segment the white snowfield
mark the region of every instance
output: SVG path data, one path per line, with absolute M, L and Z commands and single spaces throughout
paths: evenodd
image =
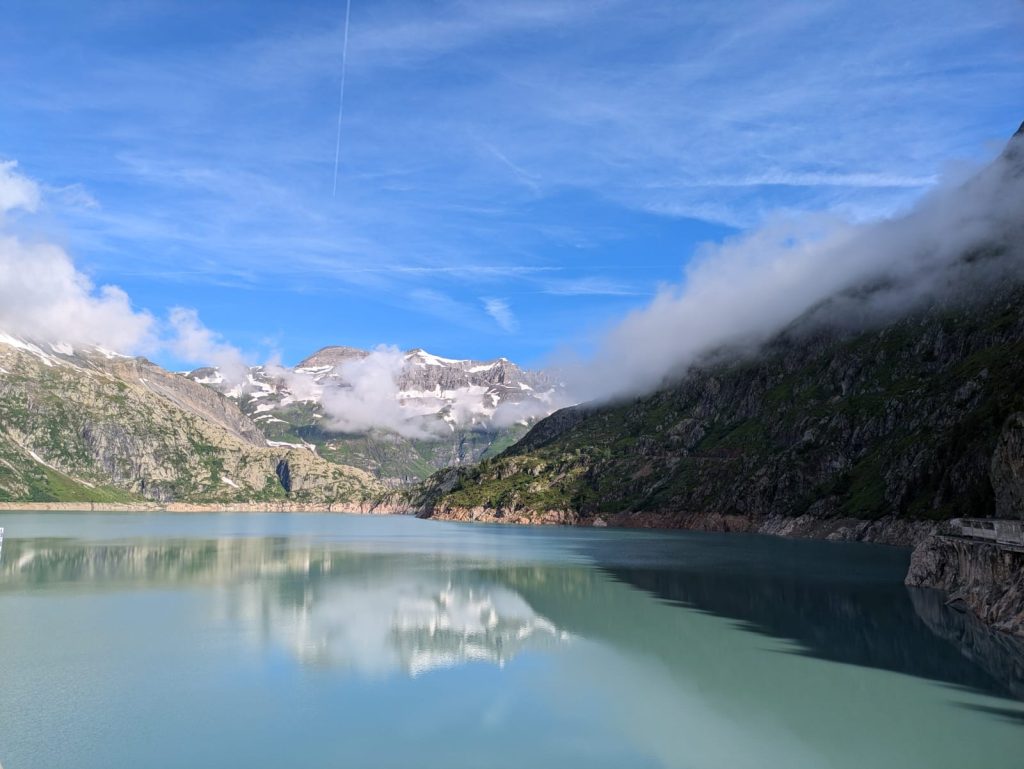
M 47 366 L 68 365 L 80 365 L 81 358 L 97 355 L 107 359 L 122 358 L 130 357 L 96 345 L 86 345 L 76 348 L 68 342 L 57 342 L 49 343 L 35 342 L 0 331 L 0 346 L 6 346 L 26 352 L 38 358 Z
M 39 358 L 48 366 L 52 366 L 59 362 L 59 359 L 43 351 L 41 348 L 34 344 L 7 334 L 0 331 L 0 344 L 6 345 L 29 353 Z
M 443 366 L 466 363 L 469 361 L 463 360 L 445 358 L 431 354 L 423 350 L 415 350 L 406 354 L 406 360 L 416 365 Z

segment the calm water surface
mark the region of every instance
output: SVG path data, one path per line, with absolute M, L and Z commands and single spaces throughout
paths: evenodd
M 684 767 L 691 769 L 955 768 L 1018 769 L 1024 764 L 1024 653 L 1019 645 L 944 607 L 938 595 L 903 588 L 907 552 L 889 548 L 751 537 L 466 525 L 410 519 L 327 515 L 152 515 L 0 513 L 7 535 L 0 558 L 0 761 L 6 769 L 261 767 L 603 768 Z

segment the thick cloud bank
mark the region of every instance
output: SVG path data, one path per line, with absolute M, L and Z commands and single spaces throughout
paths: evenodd
M 881 322 L 920 306 L 923 302 L 981 290 L 995 278 L 1024 275 L 1024 136 L 1018 133 L 1001 156 L 965 183 L 941 185 L 904 216 L 858 226 L 823 216 L 774 221 L 759 230 L 701 250 L 687 268 L 682 284 L 664 288 L 648 306 L 631 314 L 606 334 L 593 360 L 566 368 L 571 391 L 580 400 L 606 400 L 649 392 L 681 374 L 707 354 L 724 349 L 752 350 L 816 307 L 822 321 L 867 324 Z
M 42 340 L 101 345 L 120 350 L 143 350 L 153 344 L 154 322 L 149 313 L 134 311 L 125 292 L 113 286 L 95 287 L 86 275 L 77 270 L 70 256 L 60 247 L 51 243 L 30 241 L 13 234 L 12 214 L 35 212 L 40 202 L 40 190 L 36 183 L 18 172 L 14 162 L 0 163 L 0 331 Z
M 153 353 L 164 350 L 185 361 L 219 366 L 229 381 L 242 381 L 247 370 L 242 354 L 201 323 L 196 312 L 186 308 L 173 308 L 165 321 L 160 321 L 147 312 L 134 309 L 126 292 L 115 286 L 97 286 L 77 268 L 71 256 L 60 246 L 40 240 L 29 240 L 15 233 L 15 219 L 18 215 L 35 213 L 43 200 L 38 183 L 19 172 L 14 161 L 0 162 L 0 331 L 36 341 L 77 345 L 96 345 L 125 353 Z
M 345 386 L 332 386 L 323 391 L 322 402 L 327 418 L 327 427 L 344 432 L 359 433 L 375 428 L 389 430 L 410 438 L 437 437 L 437 433 L 447 427 L 442 424 L 430 424 L 416 418 L 422 416 L 400 402 L 398 380 L 405 364 L 404 354 L 395 347 L 380 346 L 365 357 L 348 360 L 338 365 L 336 371 Z
M 166 345 L 179 359 L 218 366 L 226 381 L 235 384 L 243 382 L 248 372 L 249 367 L 243 355 L 238 349 L 224 341 L 219 334 L 206 327 L 200 320 L 197 311 L 188 308 L 176 307 L 171 310 L 168 317 L 169 336 L 165 341 Z

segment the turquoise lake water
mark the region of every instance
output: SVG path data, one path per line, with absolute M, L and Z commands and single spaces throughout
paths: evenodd
M 903 587 L 908 552 L 892 548 L 743 536 L 459 524 L 396 517 L 236 514 L 215 515 L 3 513 L 6 540 L 0 553 L 0 764 L 6 769 L 169 769 L 207 767 L 497 768 L 878 769 L 1018 769 L 1024 765 L 1024 654 L 1021 645 L 944 606 L 938 594 Z

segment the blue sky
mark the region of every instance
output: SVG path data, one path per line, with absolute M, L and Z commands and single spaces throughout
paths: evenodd
M 660 285 L 678 281 L 696 246 L 755 227 L 775 212 L 836 211 L 858 221 L 902 211 L 932 186 L 950 163 L 989 157 L 1024 118 L 1024 4 L 1016 0 L 862 2 L 570 2 L 414 2 L 353 0 L 338 188 L 332 195 L 345 2 L 10 1 L 0 25 L 0 155 L 43 186 L 44 206 L 24 227 L 61 242 L 95 283 L 120 285 L 138 306 L 163 317 L 174 305 L 196 308 L 204 322 L 256 359 L 278 350 L 289 363 L 325 344 L 421 346 L 451 357 L 508 357 L 534 364 L 559 347 L 585 347 L 602 329 L 650 301 Z

